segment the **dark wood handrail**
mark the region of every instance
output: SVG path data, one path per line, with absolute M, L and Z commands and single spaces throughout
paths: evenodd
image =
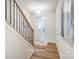
M 27 22 L 30 27 L 32 31 L 34 31 L 29 22 L 22 11 L 22 10 L 17 2 L 14 0 L 14 1 L 21 12 Z

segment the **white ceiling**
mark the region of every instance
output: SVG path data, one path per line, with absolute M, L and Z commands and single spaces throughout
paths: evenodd
M 35 11 L 39 9 L 40 11 L 47 12 L 53 10 L 51 11 L 55 11 L 57 6 L 57 1 L 59 0 L 17 0 L 17 3 L 18 1 L 20 5 L 25 9 L 30 11 L 31 12 L 37 12 Z

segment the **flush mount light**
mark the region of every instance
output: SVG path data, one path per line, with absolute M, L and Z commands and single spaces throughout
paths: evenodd
M 36 9 L 36 14 L 40 14 L 41 13 L 41 9 L 39 8 Z

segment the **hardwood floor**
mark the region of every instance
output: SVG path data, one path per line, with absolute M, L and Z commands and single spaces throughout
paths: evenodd
M 60 59 L 58 51 L 55 43 L 48 43 L 48 45 L 46 46 L 35 46 L 36 50 L 33 55 L 32 55 L 30 59 Z

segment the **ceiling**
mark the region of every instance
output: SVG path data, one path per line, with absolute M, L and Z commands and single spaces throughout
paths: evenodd
M 57 1 L 59 0 L 16 0 L 24 9 L 29 10 L 29 11 L 34 13 L 38 10 L 42 12 L 44 12 L 55 11 L 57 6 Z

